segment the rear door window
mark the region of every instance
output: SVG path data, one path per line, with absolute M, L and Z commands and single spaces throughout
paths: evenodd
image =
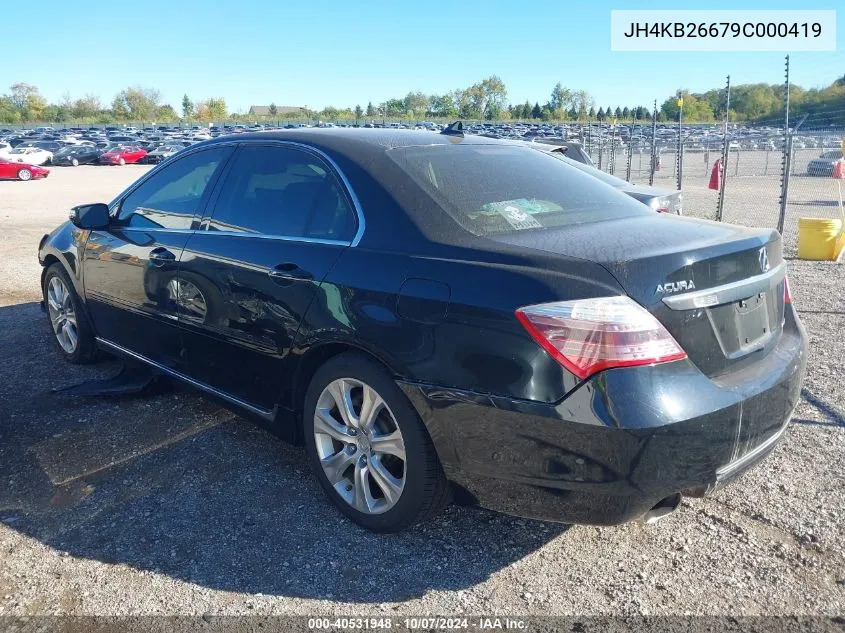
M 287 237 L 345 241 L 351 240 L 356 228 L 355 215 L 342 187 L 329 167 L 318 157 L 310 152 L 291 147 L 260 145 L 243 147 L 236 156 L 213 207 L 208 230 Z

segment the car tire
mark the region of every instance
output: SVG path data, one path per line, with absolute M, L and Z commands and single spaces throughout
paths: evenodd
M 97 356 L 97 349 L 92 329 L 83 305 L 64 267 L 59 263 L 55 263 L 48 268 L 44 278 L 42 290 L 44 304 L 54 343 L 59 352 L 67 362 L 74 364 L 86 364 L 94 361 Z
M 71 165 L 75 167 L 78 167 L 79 165 L 80 164 L 78 159 L 74 158 L 71 161 Z
M 449 503 L 450 489 L 432 442 L 415 409 L 390 375 L 379 365 L 363 355 L 349 352 L 332 358 L 315 373 L 306 394 L 303 409 L 304 441 L 309 462 L 321 486 L 338 509 L 359 525 L 375 532 L 386 533 L 398 532 L 416 523 L 430 519 Z M 370 389 L 369 402 L 383 402 L 369 429 L 364 429 L 362 417 L 366 389 Z M 346 394 L 361 427 L 346 423 L 333 393 Z M 329 428 L 326 416 L 336 423 Z
M 125 166 L 126 164 L 126 163 L 125 159 L 121 158 L 119 160 L 119 165 L 121 166 Z
M 21 169 L 17 172 L 18 178 L 22 181 L 28 181 L 32 179 L 33 175 L 30 169 Z

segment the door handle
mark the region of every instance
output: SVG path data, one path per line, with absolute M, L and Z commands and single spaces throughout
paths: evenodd
M 284 263 L 268 270 L 267 273 L 273 280 L 280 281 L 308 281 L 313 279 L 313 275 L 307 271 L 304 270 L 294 263 Z
M 170 251 L 162 247 L 158 247 L 149 252 L 148 259 L 153 266 L 160 267 L 167 263 L 176 261 L 176 256 Z

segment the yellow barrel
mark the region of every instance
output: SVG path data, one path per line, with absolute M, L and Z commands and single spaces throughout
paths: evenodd
M 798 255 L 800 259 L 811 260 L 833 260 L 837 257 L 838 243 L 842 234 L 842 220 L 838 219 L 808 218 L 799 218 L 799 232 Z

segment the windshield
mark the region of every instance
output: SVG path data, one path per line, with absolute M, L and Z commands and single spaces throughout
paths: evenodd
M 547 153 L 524 147 L 505 145 L 466 144 L 417 146 L 390 149 L 387 154 L 464 228 L 474 234 L 479 235 L 556 227 L 649 214 L 649 210 L 638 202 Z

